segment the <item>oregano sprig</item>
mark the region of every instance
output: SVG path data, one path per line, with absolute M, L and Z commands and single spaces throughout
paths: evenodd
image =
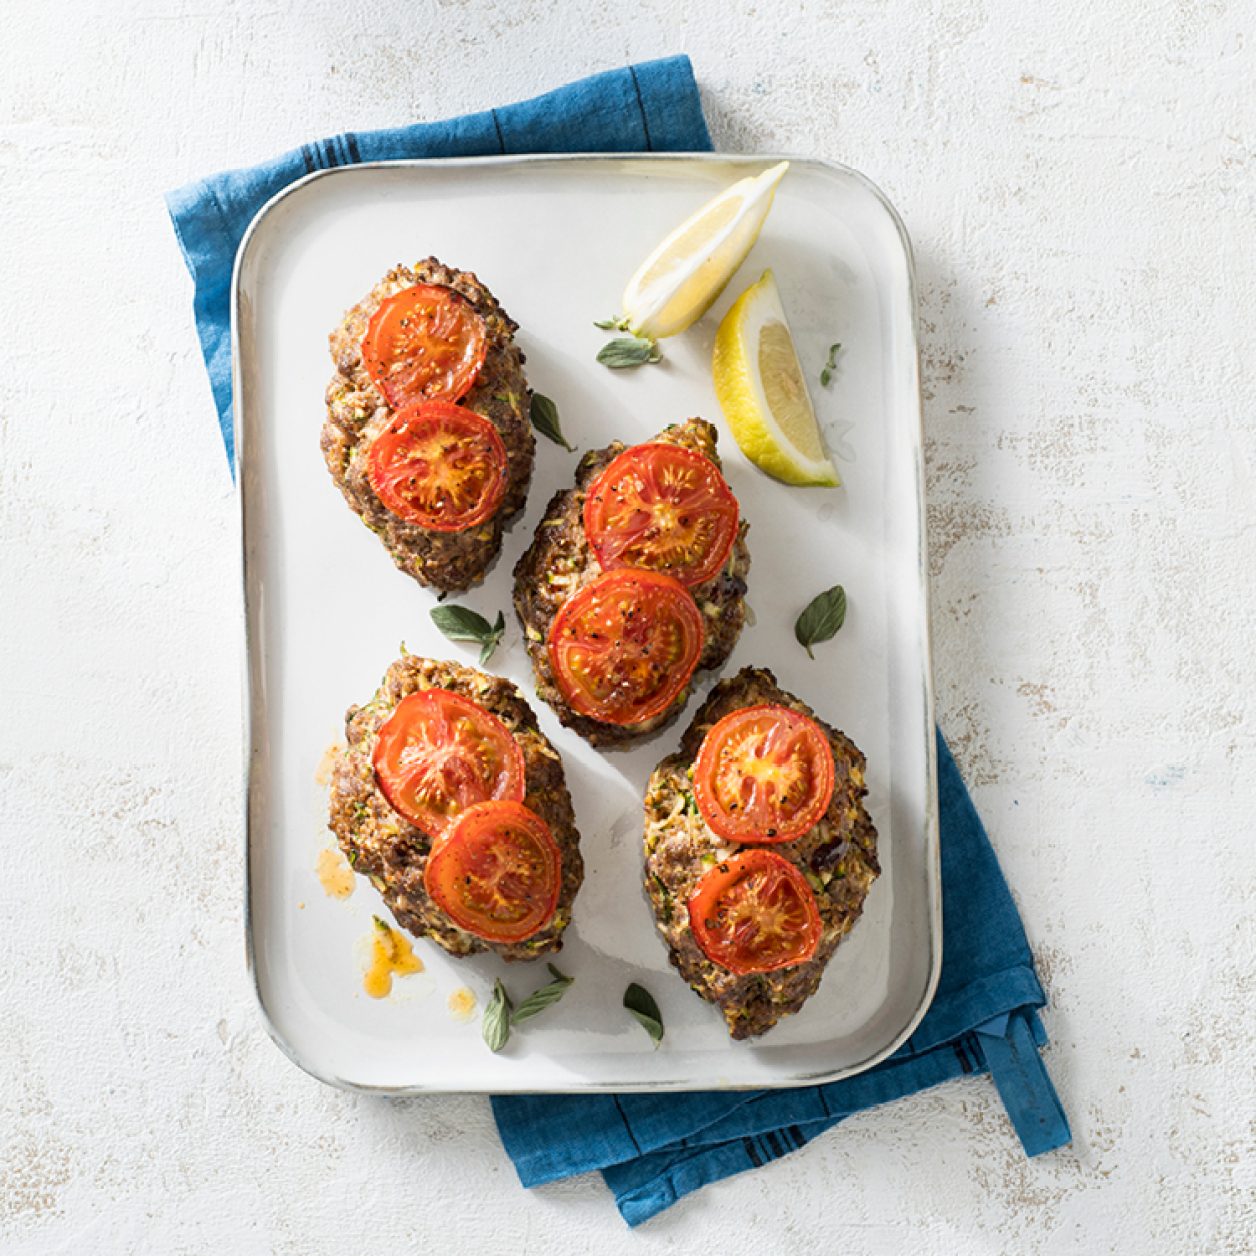
M 499 611 L 495 620 L 492 624 L 475 610 L 456 604 L 435 606 L 431 611 L 431 617 L 438 628 L 449 640 L 472 642 L 481 646 L 479 662 L 482 666 L 488 663 L 504 635 L 505 621 L 503 613 Z
M 509 1041 L 513 1027 L 539 1014 L 559 1001 L 574 981 L 551 964 L 547 964 L 552 980 L 529 995 L 515 1008 L 501 979 L 495 981 L 492 996 L 482 1016 L 482 1035 L 490 1050 L 495 1053 L 501 1051 Z
M 575 979 L 562 973 L 552 964 L 546 964 L 553 980 L 522 1000 L 511 1016 L 511 1024 L 516 1025 L 540 1013 L 561 999 Z

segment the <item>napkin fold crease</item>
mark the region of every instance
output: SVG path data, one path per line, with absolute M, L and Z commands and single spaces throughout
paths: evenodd
M 1037 1011 L 1046 1002 L 1018 914 L 954 761 L 939 732 L 939 793 L 943 894 L 943 966 L 933 1004 L 909 1040 L 890 1058 L 862 1074 L 828 1085 L 746 1092 L 494 1097 L 493 1106 L 502 1140 L 525 1187 L 599 1169 L 629 1225 L 637 1225 L 701 1186 L 783 1157 L 855 1112 L 910 1095 L 952 1078 L 988 1072 L 1027 1154 L 1036 1155 L 1070 1141 L 1068 1122 L 1039 1055 L 1047 1039 Z M 234 470 L 230 333 L 230 287 L 235 254 L 253 216 L 278 192 L 315 171 L 367 161 L 538 152 L 705 151 L 711 144 L 689 58 L 674 57 L 598 74 L 521 103 L 445 121 L 370 132 L 348 132 L 304 145 L 259 166 L 216 174 L 168 194 L 167 204 L 194 286 L 195 319 L 229 462 Z

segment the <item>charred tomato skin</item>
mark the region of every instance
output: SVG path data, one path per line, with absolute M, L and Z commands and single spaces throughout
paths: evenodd
M 814 827 L 827 811 L 836 782 L 833 755 L 827 736 L 814 720 L 786 706 L 762 704 L 735 710 L 714 724 L 704 738 L 694 765 L 694 798 L 705 821 L 716 834 L 728 840 L 746 843 L 778 843 L 794 840 Z
M 578 590 L 561 606 L 550 627 L 548 649 L 554 676 L 566 702 L 581 715 L 614 725 L 635 725 L 650 719 L 667 709 L 688 684 L 700 658 L 704 639 L 702 615 L 689 591 L 670 576 L 644 570 L 618 569 L 602 574 Z
M 726 563 L 739 532 L 739 504 L 714 461 L 697 452 L 664 442 L 648 442 L 627 448 L 610 462 L 587 489 L 583 510 L 585 535 L 601 566 L 608 570 L 620 567 L 644 568 L 669 574 L 688 587 L 700 585 L 716 576 Z
M 361 347 L 363 366 L 393 409 L 424 400 L 458 401 L 472 388 L 483 366 L 488 349 L 485 321 L 466 299 L 450 287 L 421 282 L 398 291 L 382 301 L 370 319 Z
M 493 943 L 518 943 L 532 936 L 550 921 L 557 905 L 561 881 L 561 852 L 544 819 L 519 802 L 495 800 L 476 804 L 466 810 L 434 846 L 424 868 L 424 886 L 430 898 L 457 927 Z
M 813 893 L 803 874 L 787 859 L 768 849 L 755 848 L 741 851 L 713 867 L 702 876 L 688 902 L 688 915 L 695 940 L 706 958 L 736 974 L 766 973 L 804 963 L 814 955 L 822 934 L 822 919 Z
M 471 700 L 447 689 L 429 688 L 406 696 L 380 728 L 372 756 L 375 781 L 392 810 L 429 835 L 439 838 L 468 807 L 490 799 L 522 801 L 525 795 L 525 769 L 522 751 L 513 735 L 498 718 Z
M 506 493 L 509 480 L 507 453 L 494 424 L 468 408 L 441 401 L 420 401 L 402 408 L 374 441 L 368 453 L 367 475 L 373 492 L 390 512 L 407 522 L 435 532 L 464 532 L 484 522 L 496 512 Z

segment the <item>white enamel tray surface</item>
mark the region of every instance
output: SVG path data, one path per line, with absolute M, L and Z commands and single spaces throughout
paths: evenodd
M 279 196 L 256 220 L 238 259 L 234 303 L 248 646 L 248 916 L 255 981 L 272 1036 L 300 1066 L 333 1084 L 386 1091 L 562 1091 L 781 1086 L 848 1075 L 876 1063 L 904 1040 L 928 1005 L 940 963 L 940 917 L 915 312 L 910 250 L 898 218 L 873 186 L 848 168 L 796 159 L 755 248 L 713 310 L 689 332 L 665 342 L 665 363 L 616 373 L 594 362 L 605 336 L 591 321 L 615 313 L 625 281 L 656 241 L 715 192 L 778 158 L 577 156 L 392 163 L 320 172 Z M 478 274 L 518 322 L 531 386 L 556 400 L 567 436 L 580 449 L 645 439 L 669 422 L 696 414 L 720 423 L 725 472 L 750 525 L 749 603 L 755 613 L 724 672 L 763 664 L 864 750 L 883 874 L 809 1004 L 755 1043 L 730 1043 L 719 1014 L 695 996 L 670 967 L 640 885 L 642 788 L 717 677 L 705 672 L 679 722 L 628 751 L 594 752 L 538 702 L 510 604 L 511 572 L 553 492 L 570 484 L 577 457 L 540 437 L 529 501 L 483 586 L 455 599 L 490 616 L 505 609 L 510 629 L 490 668 L 519 683 L 564 760 L 588 870 L 558 964 L 576 980 L 560 1006 L 525 1024 L 497 1057 L 481 1043 L 479 1017 L 457 1022 L 446 1002 L 464 984 L 484 1004 L 498 975 L 517 999 L 548 980 L 544 963 L 507 965 L 490 956 L 454 961 L 428 941 L 415 943 L 427 971 L 398 981 L 390 999 L 375 1001 L 362 992 L 362 942 L 382 901 L 362 878 L 349 900 L 328 899 L 315 876 L 316 855 L 330 841 L 318 768 L 351 703 L 367 701 L 403 641 L 411 652 L 474 663 L 474 649 L 445 641 L 429 620 L 436 596 L 403 576 L 334 489 L 318 450 L 331 328 L 391 265 L 431 255 Z M 767 479 L 744 459 L 722 422 L 709 367 L 714 330 L 733 299 L 769 265 L 775 270 L 821 420 L 846 482 L 844 489 L 792 489 Z M 843 630 L 810 660 L 791 635 L 796 614 L 818 590 L 841 581 L 851 607 Z M 662 1009 L 667 1035 L 658 1051 L 620 1005 L 629 982 L 647 985 Z M 844 345 L 836 378 L 825 390 L 816 381 L 830 343 Z

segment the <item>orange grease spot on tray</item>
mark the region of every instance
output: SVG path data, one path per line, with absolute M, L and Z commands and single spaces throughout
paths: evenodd
M 316 867 L 316 873 L 324 891 L 330 897 L 345 899 L 351 895 L 355 887 L 355 879 L 353 871 L 338 849 L 325 848 L 319 852 Z
M 461 1022 L 468 1022 L 472 1017 L 477 1005 L 477 1000 L 473 991 L 466 987 L 460 987 L 451 993 L 448 999 L 448 1008 L 454 1019 Z
M 391 993 L 394 976 L 403 976 L 423 971 L 423 963 L 414 953 L 410 942 L 397 930 L 375 917 L 372 940 L 370 965 L 364 974 L 363 988 L 370 997 L 380 999 L 387 997 Z

